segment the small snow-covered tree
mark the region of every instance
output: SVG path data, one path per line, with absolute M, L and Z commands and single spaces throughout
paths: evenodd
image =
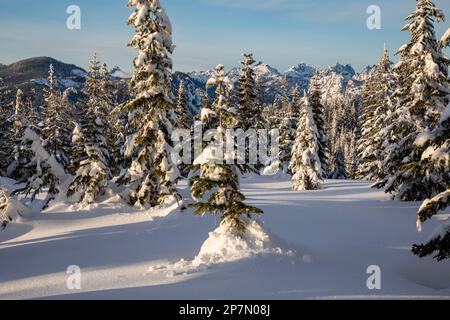
M 409 23 L 402 29 L 409 32 L 413 35 L 411 41 L 399 49 L 401 59 L 394 69 L 398 76 L 399 87 L 394 96 L 396 107 L 391 119 L 386 120 L 390 124 L 388 136 L 392 138 L 390 145 L 386 146 L 385 162 L 387 166 L 388 175 L 379 186 L 385 187 L 386 191 L 393 194 L 397 198 L 406 201 L 414 201 L 423 200 L 431 196 L 432 192 L 422 172 L 422 168 L 419 161 L 423 150 L 416 141 L 420 133 L 434 130 L 439 122 L 441 113 L 448 104 L 448 97 L 450 90 L 448 82 L 448 61 L 435 34 L 434 19 L 441 23 L 445 18 L 443 13 L 431 0 L 419 0 L 417 4 L 415 11 L 407 17 Z
M 227 224 L 240 231 L 244 231 L 246 227 L 246 221 L 242 218 L 246 215 L 249 219 L 252 213 L 263 213 L 260 209 L 244 204 L 245 198 L 240 189 L 239 173 L 246 173 L 250 167 L 246 165 L 230 164 L 228 160 L 235 155 L 226 154 L 225 145 L 230 144 L 235 145 L 234 140 L 227 135 L 226 130 L 234 128 L 239 122 L 239 118 L 237 110 L 229 105 L 227 99 L 228 93 L 232 87 L 231 81 L 225 74 L 223 65 L 218 65 L 213 76 L 207 81 L 207 87 L 216 87 L 216 99 L 211 108 L 202 108 L 202 123 L 203 127 L 216 128 L 216 133 L 214 139 L 210 144 L 204 147 L 201 155 L 195 160 L 191 176 L 191 194 L 196 201 L 193 205 L 196 215 L 203 215 L 208 212 L 221 216 L 222 224 Z
M 318 153 L 319 153 L 319 134 L 315 124 L 312 109 L 309 98 L 305 93 L 303 100 L 303 105 L 297 130 L 296 137 L 292 150 L 292 155 L 289 168 L 292 173 L 292 179 L 293 189 L 297 191 L 304 190 L 315 190 L 320 189 L 320 182 L 322 175 L 322 167 Z
M 24 187 L 16 189 L 12 194 L 23 194 L 26 196 L 31 196 L 31 201 L 35 200 L 36 196 L 46 191 L 46 196 L 43 208 L 46 208 L 48 205 L 60 191 L 60 183 L 66 176 L 65 170 L 53 154 L 49 154 L 43 145 L 43 141 L 35 131 L 28 127 L 25 130 L 22 140 L 28 147 L 29 152 L 33 154 L 27 167 L 33 168 L 34 173 L 27 181 Z
M 11 196 L 7 190 L 0 188 L 0 229 L 3 229 L 7 227 L 7 225 L 14 221 L 14 220 L 20 216 L 23 216 L 29 213 L 29 209 L 24 205 L 15 197 Z
M 79 167 L 80 162 L 86 158 L 82 128 L 82 124 L 83 120 L 74 123 L 74 128 L 72 134 L 72 143 L 71 164 L 69 170 L 70 174 L 75 174 Z M 82 118 L 82 114 L 78 117 Z
M 0 188 L 0 217 L 1 229 L 3 229 L 13 220 L 9 213 L 10 204 L 10 200 L 9 195 L 6 191 Z
M 328 170 L 327 171 L 328 156 L 329 152 L 328 147 L 328 136 L 325 123 L 325 107 L 322 103 L 321 87 L 320 78 L 318 72 L 310 79 L 310 102 L 313 114 L 314 121 L 316 125 L 318 132 L 318 139 L 319 149 L 318 154 L 321 162 L 322 168 L 322 174 L 325 176 Z
M 107 115 L 110 105 L 104 102 L 105 96 L 104 96 L 102 76 L 96 56 L 94 55 L 90 67 L 84 91 L 88 98 L 82 115 L 81 132 L 75 131 L 72 140 L 79 145 L 81 139 L 84 149 L 83 154 L 85 158 L 80 160 L 78 166 L 75 177 L 69 187 L 67 195 L 70 197 L 75 196 L 76 200 L 84 205 L 88 205 L 94 203 L 98 197 L 104 190 L 111 176 L 109 165 L 109 155 L 107 139 L 104 135 L 108 133 Z
M 13 156 L 13 162 L 9 166 L 7 172 L 8 176 L 20 182 L 26 181 L 31 175 L 30 168 L 26 166 L 29 162 L 30 155 L 27 151 L 27 147 L 23 144 L 22 140 L 24 132 L 27 126 L 30 125 L 27 119 L 27 111 L 25 107 L 24 95 L 22 90 L 18 89 L 16 96 L 16 100 L 14 109 L 13 122 L 13 135 L 14 139 Z
M 176 182 L 179 178 L 179 172 L 171 157 L 172 148 L 170 141 L 175 115 L 174 97 L 172 92 L 171 83 L 172 60 L 169 56 L 174 50 L 172 39 L 172 29 L 170 21 L 164 10 L 161 6 L 159 0 L 130 0 L 128 6 L 134 10 L 127 23 L 135 27 L 135 35 L 128 45 L 137 49 L 138 54 L 134 61 L 136 70 L 130 84 L 132 98 L 119 109 L 123 112 L 127 112 L 129 124 L 134 134 L 126 140 L 132 142 L 128 151 L 132 158 L 132 163 L 123 175 L 119 178 L 118 182 L 127 185 L 131 190 L 129 197 L 130 204 L 142 207 L 152 207 L 172 201 L 174 198 L 178 201 L 180 197 L 176 189 Z

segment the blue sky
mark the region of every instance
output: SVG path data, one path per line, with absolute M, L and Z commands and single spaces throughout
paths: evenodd
M 229 68 L 238 65 L 242 52 L 253 52 L 256 60 L 261 60 L 282 71 L 303 61 L 311 65 L 326 66 L 338 62 L 351 64 L 358 70 L 377 61 L 381 53 L 384 41 L 392 51 L 409 40 L 409 33 L 399 31 L 405 24 L 404 18 L 415 8 L 416 0 L 160 0 L 172 21 L 174 29 L 174 42 L 178 46 L 173 57 L 176 70 L 187 71 L 209 69 L 221 62 Z M 117 65 L 128 71 L 132 70 L 133 49 L 126 46 L 134 30 L 125 24 L 129 13 L 126 0 L 0 0 L 0 63 L 9 63 L 25 58 L 36 56 L 50 56 L 63 61 L 86 67 L 93 52 L 98 52 L 99 58 L 112 66 Z M 82 13 L 82 29 L 73 31 L 66 29 L 66 8 L 73 4 L 80 6 Z M 382 30 L 370 30 L 366 27 L 367 7 L 375 4 L 381 7 Z M 450 19 L 450 0 L 434 0 L 438 5 Z M 446 21 L 437 28 L 438 37 L 450 26 Z

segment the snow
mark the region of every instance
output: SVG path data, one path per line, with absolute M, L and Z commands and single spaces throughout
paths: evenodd
M 87 76 L 87 73 L 85 71 L 78 69 L 74 69 L 71 71 L 71 75 L 72 74 L 79 77 L 84 78 L 88 77 Z
M 450 43 L 450 28 L 448 28 L 444 34 L 441 39 L 442 46 L 445 47 L 449 45 Z
M 424 232 L 418 234 L 415 228 L 416 214 L 419 204 L 391 201 L 382 191 L 371 189 L 367 182 L 327 180 L 321 190 L 306 192 L 292 192 L 289 177 L 251 177 L 242 179 L 242 187 L 250 203 L 265 210 L 260 222 L 254 222 L 244 238 L 240 239 L 227 232 L 214 216 L 197 217 L 189 210 L 182 212 L 176 210 L 176 205 L 144 211 L 125 205 L 118 196 L 111 196 L 89 210 L 77 211 L 63 203 L 56 203 L 46 211 L 8 226 L 0 235 L 0 298 L 107 299 L 332 299 L 371 298 L 375 299 L 418 298 L 450 298 L 450 285 L 449 262 L 437 263 L 430 258 L 420 259 L 410 253 L 411 244 L 425 242 L 431 232 L 442 223 L 435 218 L 426 224 Z M 382 291 L 367 290 L 367 266 L 379 265 L 382 273 Z M 81 269 L 81 291 L 66 290 L 67 267 L 77 264 Z M 183 183 L 180 188 L 186 197 L 189 191 Z
M 283 249 L 274 245 L 268 233 L 259 222 L 253 221 L 249 225 L 243 237 L 236 233 L 229 224 L 223 223 L 213 232 L 211 232 L 201 248 L 199 253 L 192 262 L 194 266 L 208 266 L 235 261 L 259 255 L 270 254 L 281 254 L 294 255 L 293 251 Z
M 420 148 L 423 147 L 434 138 L 433 137 L 432 133 L 428 130 L 426 130 L 418 134 L 414 143 L 415 146 Z

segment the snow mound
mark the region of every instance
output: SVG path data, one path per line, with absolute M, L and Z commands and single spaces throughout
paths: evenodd
M 217 229 L 210 233 L 208 238 L 203 244 L 198 254 L 193 260 L 189 261 L 183 259 L 173 264 L 151 266 L 148 270 L 150 272 L 162 272 L 168 277 L 173 277 L 179 275 L 187 275 L 203 271 L 217 265 L 234 262 L 255 257 L 270 255 L 286 256 L 290 258 L 296 258 L 296 251 L 289 249 L 287 243 L 264 229 L 261 223 L 256 221 L 249 222 L 246 232 L 243 235 L 236 231 L 230 224 L 222 223 Z M 311 258 L 305 255 L 302 259 L 303 263 L 311 263 Z
M 193 267 L 208 266 L 231 262 L 260 255 L 268 254 L 295 255 L 291 250 L 284 250 L 272 241 L 271 237 L 261 224 L 253 220 L 248 226 L 244 235 L 241 235 L 228 224 L 224 223 L 214 231 L 209 234 L 209 238 L 205 241 L 198 254 L 192 262 Z

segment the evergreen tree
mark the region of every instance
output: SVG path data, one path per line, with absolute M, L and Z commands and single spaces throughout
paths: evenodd
M 29 213 L 29 209 L 24 205 L 15 197 L 11 196 L 8 191 L 0 187 L 0 229 L 6 229 L 7 225 L 13 222 L 19 216 L 24 216 Z
M 64 94 L 58 91 L 58 85 L 56 75 L 55 76 L 53 65 L 50 65 L 47 87 L 44 92 L 45 106 L 44 117 L 45 115 L 44 125 L 42 131 L 44 142 L 44 146 L 49 153 L 55 156 L 56 160 L 65 168 L 69 168 L 70 164 L 71 144 L 72 121 L 71 116 L 70 104 L 68 96 L 72 89 L 68 89 Z
M 0 104 L 0 137 L 1 135 L 0 144 L 0 176 L 7 176 L 7 170 L 9 166 L 13 160 L 12 153 L 13 155 L 13 144 L 14 146 L 13 138 L 12 125 L 10 119 L 10 115 L 6 107 Z
M 319 75 L 317 72 L 311 79 L 310 83 L 311 93 L 310 101 L 313 114 L 314 121 L 316 125 L 318 132 L 318 141 L 319 149 L 318 154 L 322 167 L 322 174 L 325 176 L 327 172 L 328 154 L 328 139 L 326 130 L 325 119 L 325 108 L 322 104 L 321 99 L 321 92 Z
M 26 167 L 33 169 L 33 175 L 28 180 L 23 188 L 19 188 L 14 191 L 12 195 L 23 194 L 26 196 L 31 196 L 31 201 L 34 201 L 37 195 L 41 194 L 45 191 L 47 191 L 43 206 L 44 210 L 60 191 L 60 187 L 59 183 L 65 178 L 65 169 L 57 160 L 54 154 L 49 154 L 44 147 L 43 141 L 35 131 L 30 127 L 26 127 L 22 140 L 27 147 L 32 156 Z
M 81 135 L 75 130 L 76 135 L 72 140 L 79 145 L 81 139 L 84 147 L 83 155 L 86 157 L 79 162 L 75 177 L 69 187 L 67 195 L 70 197 L 75 196 L 76 200 L 84 205 L 88 205 L 94 203 L 104 190 L 111 176 L 111 172 L 109 168 L 109 155 L 107 139 L 104 134 L 108 132 L 107 114 L 111 105 L 105 101 L 104 80 L 95 54 L 90 66 L 84 91 L 88 98 L 87 102 L 84 107 L 81 126 Z
M 356 134 L 356 128 L 352 131 L 342 131 L 342 141 L 346 141 L 344 148 L 345 167 L 346 175 L 347 179 L 353 179 L 356 177 L 356 173 L 358 165 L 357 143 Z
M 392 125 L 388 128 L 391 143 L 386 148 L 385 158 L 387 177 L 377 186 L 385 187 L 386 191 L 394 194 L 396 198 L 406 201 L 414 201 L 423 200 L 430 197 L 433 192 L 426 181 L 426 177 L 420 173 L 424 170 L 420 166 L 420 158 L 423 151 L 419 144 L 415 143 L 419 133 L 434 130 L 439 122 L 440 114 L 448 104 L 449 86 L 447 82 L 448 76 L 448 62 L 436 37 L 433 23 L 435 19 L 439 22 L 444 20 L 444 15 L 431 0 L 420 0 L 417 4 L 416 10 L 406 18 L 411 21 L 402 29 L 410 32 L 412 36 L 411 42 L 401 47 L 399 51 L 401 58 L 400 62 L 395 66 L 395 71 L 398 75 L 399 88 L 393 98 L 396 104 L 396 108 L 391 119 L 386 120 Z
M 191 127 L 193 120 L 192 121 L 192 116 L 189 111 L 187 105 L 186 89 L 185 88 L 184 81 L 180 81 L 180 83 L 178 91 L 178 95 L 176 113 L 176 124 L 180 127 L 178 128 L 182 128 L 186 129 Z
M 246 227 L 246 221 L 241 217 L 246 215 L 249 219 L 252 213 L 263 213 L 260 209 L 244 204 L 245 197 L 240 190 L 239 173 L 249 172 L 249 166 L 243 165 L 230 164 L 230 155 L 225 152 L 225 144 L 234 144 L 234 138 L 230 138 L 226 133 L 226 129 L 232 129 L 240 122 L 237 110 L 229 105 L 227 98 L 232 87 L 231 81 L 225 74 L 223 65 L 218 65 L 213 76 L 207 81 L 207 87 L 216 87 L 216 98 L 211 109 L 205 107 L 202 111 L 202 126 L 216 129 L 215 140 L 205 147 L 200 157 L 195 160 L 191 176 L 191 195 L 198 201 L 192 205 L 197 215 L 202 215 L 208 212 L 221 216 L 221 221 L 240 231 L 244 231 Z
M 237 95 L 239 111 L 239 116 L 241 120 L 239 127 L 246 131 L 251 128 L 256 129 L 263 129 L 267 127 L 266 122 L 262 116 L 262 109 L 260 103 L 258 89 L 253 68 L 255 61 L 252 54 L 244 54 L 241 62 L 242 66 L 241 73 L 238 84 L 238 91 Z
M 3 229 L 10 223 L 12 222 L 12 218 L 9 213 L 10 209 L 10 200 L 9 195 L 6 191 L 1 188 L 0 189 L 0 228 Z
M 84 140 L 82 130 L 82 125 L 84 118 L 82 112 L 79 116 L 82 120 L 74 123 L 74 128 L 72 134 L 72 143 L 71 164 L 69 170 L 71 174 L 75 175 L 80 165 L 80 162 L 87 158 L 85 151 Z
M 120 172 L 124 165 L 124 161 L 123 146 L 125 142 L 125 133 L 124 128 L 126 125 L 125 116 L 121 113 L 114 112 L 117 105 L 117 101 L 115 94 L 116 89 L 110 79 L 111 74 L 106 64 L 103 63 L 99 70 L 100 86 L 100 108 L 97 108 L 97 116 L 103 121 L 104 133 L 107 143 L 107 147 L 109 154 L 109 165 L 112 175 L 120 173 Z
M 330 175 L 330 179 L 334 179 L 343 180 L 347 179 L 346 170 L 345 155 L 342 146 L 338 146 L 335 151 L 333 155 L 332 162 L 333 160 Z
M 27 166 L 30 156 L 22 142 L 23 135 L 26 128 L 29 124 L 26 117 L 27 114 L 25 105 L 24 96 L 22 90 L 18 89 L 16 96 L 16 100 L 14 109 L 13 122 L 13 139 L 14 143 L 13 152 L 13 162 L 9 166 L 7 172 L 8 176 L 20 182 L 24 182 L 30 177 L 32 173 Z
M 425 144 L 428 146 L 422 155 L 420 162 L 420 166 L 425 169 L 423 173 L 428 177 L 429 184 L 435 189 L 433 197 L 425 201 L 422 205 L 418 213 L 418 228 L 421 229 L 421 225 L 450 206 L 450 103 L 443 115 L 442 120 L 438 128 L 430 134 L 426 136 L 427 141 Z M 434 233 L 433 237 L 425 244 L 413 246 L 413 252 L 420 257 L 436 254 L 435 257 L 438 261 L 450 258 L 450 225 L 447 219 L 440 228 L 440 232 Z
M 322 176 L 322 167 L 318 153 L 319 153 L 319 134 L 315 124 L 311 105 L 308 97 L 305 92 L 303 106 L 297 130 L 296 138 L 292 150 L 292 156 L 289 168 L 293 175 L 292 179 L 293 189 L 297 191 L 304 190 L 313 190 L 320 189 L 320 180 Z
M 386 126 L 386 119 L 392 110 L 391 96 L 393 95 L 394 83 L 388 49 L 385 48 L 384 55 L 377 65 L 375 70 L 367 80 L 364 86 L 362 102 L 362 115 L 360 120 L 362 131 L 362 137 L 358 148 L 360 163 L 357 174 L 357 178 L 373 181 L 378 181 L 384 177 L 383 169 L 382 165 L 384 144 L 383 130 Z
M 135 35 L 128 45 L 138 49 L 138 56 L 134 59 L 135 73 L 130 83 L 133 98 L 121 107 L 121 111 L 128 113 L 129 125 L 135 133 L 127 140 L 135 142 L 128 149 L 128 154 L 132 155 L 132 164 L 118 182 L 122 184 L 127 184 L 132 189 L 129 199 L 130 204 L 142 207 L 153 207 L 175 199 L 180 201 L 180 197 L 176 189 L 176 182 L 179 177 L 178 169 L 171 159 L 172 146 L 169 144 L 175 115 L 174 109 L 174 98 L 171 87 L 171 79 L 172 61 L 169 55 L 175 50 L 172 41 L 172 29 L 170 21 L 158 0 L 129 0 L 129 8 L 134 7 L 134 11 L 127 22 L 135 27 Z
M 296 135 L 296 131 L 299 120 L 300 111 L 302 107 L 303 101 L 298 87 L 296 87 L 291 101 L 285 95 L 280 99 L 281 108 L 278 113 L 277 127 L 280 131 L 279 140 L 279 147 L 280 149 L 279 160 L 282 166 L 282 171 L 285 173 L 290 173 L 289 166 L 291 159 L 293 146 Z

